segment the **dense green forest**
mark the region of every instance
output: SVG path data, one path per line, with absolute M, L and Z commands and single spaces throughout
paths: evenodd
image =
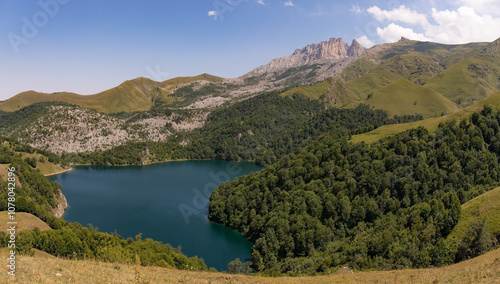
M 52 255 L 74 259 L 92 259 L 109 262 L 130 263 L 139 264 L 145 266 L 155 266 L 187 270 L 206 271 L 207 267 L 202 259 L 195 257 L 189 258 L 178 249 L 172 248 L 169 244 L 165 244 L 148 238 L 143 240 L 140 234 L 135 237 L 135 239 L 129 238 L 125 240 L 121 236 L 98 232 L 98 228 L 87 225 L 90 227 L 84 227 L 78 223 L 70 223 L 61 219 L 57 219 L 51 224 L 52 230 L 41 231 L 37 228 L 20 232 L 16 241 L 16 248 L 19 253 L 26 254 L 33 254 L 33 248 L 44 251 Z M 0 232 L 0 247 L 6 247 L 8 243 L 8 235 L 4 232 Z
M 21 152 L 28 153 L 32 153 L 36 152 L 46 156 L 48 160 L 55 163 L 60 161 L 60 157 L 47 151 L 32 148 L 30 146 L 21 144 L 12 139 L 0 137 L 0 164 L 9 164 L 16 169 L 16 175 L 22 186 L 16 189 L 16 210 L 19 211 L 31 213 L 39 217 L 46 222 L 51 222 L 53 218 L 53 209 L 57 206 L 57 201 L 61 191 L 61 186 L 57 183 L 50 181 L 28 164 L 33 159 L 21 160 Z M 7 197 L 8 189 L 7 184 L 0 180 L 0 194 Z M 0 198 L 0 211 L 7 210 L 7 198 Z
M 68 163 L 109 165 L 132 164 L 141 164 L 145 162 L 145 156 L 151 162 L 180 159 L 211 159 L 252 161 L 260 165 L 268 165 L 276 161 L 283 156 L 299 148 L 307 145 L 325 133 L 334 133 L 340 136 L 346 136 L 369 131 L 381 125 L 407 122 L 422 119 L 420 115 L 413 115 L 389 118 L 385 112 L 380 110 L 372 110 L 368 105 L 361 105 L 354 109 L 324 108 L 319 101 L 311 100 L 300 95 L 296 95 L 289 97 L 281 97 L 277 91 L 260 95 L 238 103 L 217 109 L 210 113 L 204 126 L 189 132 L 179 132 L 167 142 L 131 142 L 114 148 L 110 150 L 88 153 L 64 154 L 62 159 Z M 154 114 L 172 114 L 171 108 L 153 107 L 150 112 Z
M 335 135 L 325 135 L 307 147 L 300 149 L 258 172 L 222 184 L 212 193 L 209 206 L 209 219 L 238 230 L 253 241 L 252 265 L 255 270 L 271 274 L 286 272 L 290 274 L 308 274 L 335 271 L 338 267 L 347 266 L 357 269 L 384 269 L 425 267 L 445 265 L 484 253 L 499 236 L 488 236 L 484 221 L 471 229 L 469 238 L 451 243 L 444 240 L 457 222 L 461 211 L 461 204 L 497 185 L 500 171 L 500 112 L 493 112 L 489 106 L 480 113 L 475 113 L 469 120 L 443 122 L 433 134 L 423 128 L 413 129 L 385 139 L 373 145 L 351 143 Z

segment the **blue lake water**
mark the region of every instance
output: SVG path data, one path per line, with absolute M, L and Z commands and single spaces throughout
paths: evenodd
M 174 162 L 142 166 L 113 167 L 109 166 L 79 166 L 68 172 L 49 177 L 62 185 L 62 190 L 68 201 L 69 206 L 63 219 L 72 222 L 78 222 L 84 225 L 91 224 L 101 231 L 112 233 L 116 232 L 125 238 L 133 237 L 142 232 L 143 239 L 150 238 L 170 244 L 174 247 L 181 246 L 184 254 L 203 258 L 208 267 L 214 267 L 219 270 L 227 270 L 227 263 L 239 257 L 243 262 L 250 259 L 252 243 L 235 231 L 218 224 L 210 223 L 207 216 L 209 195 L 219 183 L 262 169 L 256 164 L 212 160 L 208 161 L 192 161 Z

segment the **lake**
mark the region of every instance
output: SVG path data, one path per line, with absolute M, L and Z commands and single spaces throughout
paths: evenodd
M 173 162 L 143 166 L 127 166 L 123 167 L 103 166 L 79 166 L 68 172 L 49 177 L 62 185 L 62 192 L 66 196 L 69 205 L 64 216 L 64 220 L 81 223 L 83 225 L 91 224 L 101 231 L 112 233 L 116 232 L 125 238 L 133 237 L 142 232 L 142 239 L 149 238 L 171 244 L 174 247 L 181 246 L 181 251 L 188 256 L 197 256 L 204 259 L 208 267 L 214 267 L 218 270 L 227 270 L 227 264 L 238 257 L 243 261 L 250 260 L 252 243 L 237 232 L 219 224 L 210 223 L 208 219 L 208 207 L 209 195 L 219 183 L 262 169 L 256 164 L 211 160 L 209 161 L 191 161 Z

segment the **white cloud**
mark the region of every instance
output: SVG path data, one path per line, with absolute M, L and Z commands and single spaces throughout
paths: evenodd
M 415 40 L 432 41 L 451 44 L 484 41 L 493 41 L 500 37 L 500 17 L 495 17 L 488 14 L 480 14 L 472 7 L 462 6 L 454 10 L 448 10 L 440 11 L 433 9 L 427 14 L 418 13 L 417 11 L 401 6 L 392 10 L 383 10 L 376 6 L 372 6 L 367 10 L 378 22 L 387 21 L 392 22 L 384 28 L 377 28 L 377 35 L 383 40 L 387 42 L 393 42 L 398 40 L 402 36 Z M 494 1 L 492 0 L 478 0 L 475 6 L 485 5 Z M 463 2 L 472 2 L 472 0 L 457 0 Z
M 352 12 L 355 14 L 361 14 L 363 11 L 358 4 L 355 4 L 354 6 L 353 4 L 350 10 Z
M 426 15 L 417 12 L 405 7 L 406 6 L 402 5 L 390 11 L 386 10 L 383 10 L 376 6 L 373 6 L 368 9 L 367 8 L 367 12 L 373 15 L 377 21 L 382 21 L 386 20 L 391 21 L 395 21 L 410 24 L 417 25 L 426 26 L 430 23 L 428 23 Z
M 265 5 L 265 4 L 264 0 L 257 0 L 257 3 L 261 5 Z
M 283 5 L 286 7 L 292 7 L 296 5 L 290 0 L 291 1 L 285 1 Z
M 498 0 L 460 0 L 458 1 L 460 6 L 464 6 L 472 8 L 477 12 L 482 14 L 494 16 L 500 16 L 500 4 Z
M 375 43 L 366 36 L 362 36 L 356 39 L 360 44 L 366 48 L 369 48 L 375 45 Z
M 212 10 L 208 12 L 208 16 L 214 17 L 214 19 L 217 19 L 218 17 L 218 12 L 214 10 Z
M 439 42 L 448 43 L 462 43 L 484 41 L 493 41 L 500 37 L 500 18 L 494 18 L 489 15 L 478 15 L 473 8 L 463 6 L 454 11 L 447 10 L 443 11 L 432 10 L 432 17 L 437 25 L 432 25 L 426 30 L 426 34 L 434 40 Z
M 386 42 L 394 42 L 398 41 L 402 37 L 404 37 L 412 40 L 427 41 L 431 41 L 431 39 L 427 38 L 424 34 L 420 33 L 416 33 L 410 28 L 405 28 L 396 24 L 392 23 L 387 26 L 388 27 L 382 28 L 377 28 L 377 34 L 380 38 Z

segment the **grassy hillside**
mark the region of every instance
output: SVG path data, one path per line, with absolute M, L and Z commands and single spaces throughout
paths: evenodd
M 432 117 L 439 116 L 453 112 L 459 107 L 464 107 L 485 98 L 495 92 L 500 91 L 500 58 L 495 43 L 475 43 L 460 45 L 448 45 L 426 42 L 420 42 L 408 40 L 403 40 L 398 43 L 379 45 L 372 48 L 364 55 L 335 77 L 316 85 L 298 87 L 289 90 L 282 95 L 287 96 L 297 93 L 312 99 L 322 100 L 325 104 L 340 107 L 354 107 L 362 103 L 367 103 L 377 108 L 385 110 L 391 115 L 420 114 L 426 117 Z
M 498 79 L 500 76 L 500 55 L 490 54 L 481 54 L 464 60 L 454 64 L 430 80 L 425 86 L 442 94 L 457 104 L 467 106 L 474 102 L 482 99 L 499 90 L 500 84 Z
M 479 196 L 462 205 L 462 213 L 458 223 L 448 237 L 449 240 L 454 239 L 458 240 L 463 238 L 467 233 L 467 229 L 470 228 L 471 224 L 486 218 L 486 222 L 489 228 L 490 236 L 500 236 L 500 186 Z
M 382 126 L 372 131 L 366 133 L 355 135 L 352 137 L 351 141 L 356 142 L 364 141 L 366 143 L 373 143 L 385 137 L 417 127 L 424 127 L 432 131 L 436 129 L 440 123 L 450 120 L 460 120 L 470 116 L 473 113 L 483 108 L 484 105 L 491 105 L 495 110 L 500 110 L 500 92 L 497 92 L 484 99 L 469 106 L 442 117 L 430 118 L 424 120 L 401 124 L 387 125 Z
M 432 117 L 441 116 L 455 111 L 458 109 L 454 103 L 440 94 L 434 91 L 408 81 L 404 79 L 400 79 L 384 88 L 374 92 L 372 96 L 364 102 L 378 109 L 382 109 L 387 111 L 389 115 L 420 114 L 425 117 Z
M 15 222 L 17 222 L 16 228 L 16 232 L 18 233 L 25 230 L 30 230 L 38 227 L 41 231 L 51 230 L 50 226 L 48 225 L 39 218 L 31 214 L 23 212 L 17 212 L 15 216 Z M 0 231 L 6 232 L 4 230 L 8 229 L 7 222 L 12 221 L 8 218 L 9 216 L 7 211 L 0 211 Z
M 310 86 L 302 86 L 290 89 L 281 94 L 283 97 L 290 96 L 294 94 L 299 94 L 307 97 L 311 99 L 322 100 L 336 107 L 344 107 L 342 106 L 354 107 L 363 102 L 374 92 L 402 78 L 398 75 L 383 69 L 378 68 L 368 72 L 366 75 L 346 82 L 339 78 L 331 78 L 321 83 Z
M 284 277 L 274 278 L 258 276 L 249 276 L 220 273 L 184 271 L 154 267 L 142 267 L 135 265 L 109 263 L 103 262 L 61 259 L 35 253 L 35 257 L 20 256 L 18 260 L 17 273 L 16 278 L 1 276 L 5 283 L 17 283 L 21 284 L 42 283 L 245 283 L 364 283 L 496 283 L 500 283 L 500 248 L 476 258 L 453 265 L 439 268 L 362 272 L 351 272 L 343 270 L 331 275 L 306 277 Z M 4 260 L 8 255 L 6 250 L 0 250 L 0 257 Z M 6 268 L 2 268 L 2 273 L 6 272 Z
M 323 96 L 328 93 L 332 85 L 332 81 L 330 78 L 329 80 L 325 80 L 324 82 L 310 86 L 301 86 L 293 88 L 282 93 L 280 96 L 285 97 L 290 97 L 295 94 L 299 94 L 306 97 L 311 99 L 318 100 Z
M 33 158 L 37 160 L 37 163 L 35 169 L 40 171 L 43 175 L 53 175 L 53 174 L 62 172 L 68 170 L 63 168 L 60 165 L 52 163 L 43 155 L 38 153 L 22 153 L 21 155 L 23 160 L 27 158 Z
M 0 156 L 7 155 L 16 155 L 22 159 L 20 160 L 25 160 L 28 158 L 36 161 L 36 166 L 33 168 L 44 175 L 50 175 L 68 170 L 68 168 L 63 168 L 60 164 L 60 157 L 52 153 L 43 150 L 37 149 L 14 142 L 14 140 L 6 139 L 0 137 L 0 147 L 1 151 Z M 5 180 L 7 173 L 7 168 L 10 164 L 0 164 L 0 179 Z
M 4 102 L 0 103 L 0 109 L 7 111 L 14 111 L 37 102 L 50 101 L 61 101 L 82 106 L 82 107 L 94 109 L 101 112 L 114 112 L 140 110 L 146 110 L 150 108 L 152 104 L 152 94 L 143 92 L 133 81 L 127 81 L 116 87 L 94 95 L 85 96 L 66 92 L 46 94 L 33 91 L 29 91 L 21 93 L 9 99 Z
M 61 101 L 106 113 L 141 111 L 150 109 L 157 97 L 168 103 L 172 103 L 177 99 L 170 97 L 170 92 L 180 85 L 194 82 L 202 80 L 210 82 L 221 82 L 223 78 L 218 77 L 207 74 L 190 77 L 180 77 L 167 80 L 162 82 L 158 82 L 145 78 L 138 78 L 126 81 L 118 86 L 93 95 L 79 95 L 74 93 L 64 92 L 50 93 L 50 94 L 31 91 L 21 93 L 3 102 L 0 102 L 0 110 L 5 111 L 14 111 L 37 102 L 52 101 Z

